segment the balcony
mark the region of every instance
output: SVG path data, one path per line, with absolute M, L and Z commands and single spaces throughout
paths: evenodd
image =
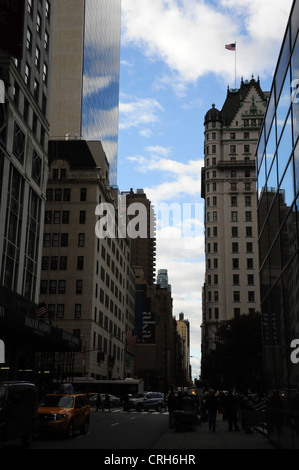
M 219 161 L 217 164 L 217 168 L 222 169 L 241 168 L 251 169 L 255 169 L 255 160 L 226 160 L 224 161 Z

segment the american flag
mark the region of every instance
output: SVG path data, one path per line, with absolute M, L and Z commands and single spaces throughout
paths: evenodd
M 229 44 L 225 45 L 225 49 L 232 50 L 230 51 L 235 51 L 236 49 L 236 44 L 234 43 Z
M 38 318 L 45 318 L 46 316 L 46 307 L 45 303 L 39 303 L 37 315 Z
M 137 335 L 133 335 L 133 331 L 132 330 L 128 330 L 126 333 L 127 350 L 128 349 L 132 349 L 135 344 L 137 340 Z

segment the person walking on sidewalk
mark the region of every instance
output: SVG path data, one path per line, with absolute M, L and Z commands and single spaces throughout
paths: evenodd
M 226 398 L 225 403 L 225 407 L 227 412 L 228 426 L 228 430 L 231 431 L 233 430 L 233 426 L 235 431 L 239 431 L 239 427 L 237 421 L 238 414 L 237 409 L 237 404 L 236 399 L 233 395 L 231 391 L 229 391 Z
M 215 394 L 216 393 L 212 390 L 211 390 L 209 395 L 207 398 L 206 402 L 206 406 L 208 413 L 209 430 L 211 430 L 215 433 L 217 414 L 219 410 L 219 401 Z

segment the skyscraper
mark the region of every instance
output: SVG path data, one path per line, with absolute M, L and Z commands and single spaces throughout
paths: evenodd
M 256 200 L 255 150 L 267 100 L 267 94 L 261 90 L 260 83 L 253 78 L 249 81 L 242 80 L 240 90 L 228 90 L 226 100 L 220 112 L 214 105 L 205 115 L 205 162 L 202 172 L 202 196 L 205 201 L 205 244 L 206 266 L 205 282 L 203 292 L 203 354 L 215 346 L 218 324 L 244 314 L 249 314 L 260 310 Z
M 55 0 L 53 7 L 53 41 L 51 59 L 51 92 L 50 115 L 50 138 L 54 140 L 81 138 L 88 141 L 101 140 L 103 148 L 106 154 L 110 167 L 110 183 L 116 184 L 117 170 L 118 124 L 120 53 L 120 34 L 121 0 Z
M 269 399 L 275 391 L 281 391 L 281 405 L 276 420 L 284 424 L 283 429 L 270 425 L 269 430 L 270 439 L 283 448 L 298 448 L 298 430 L 297 426 L 299 374 L 298 353 L 299 323 L 299 197 L 299 98 L 298 92 L 299 66 L 299 0 L 294 0 L 272 82 L 269 100 L 256 153 L 258 177 L 258 207 L 261 298 L 264 368 L 264 387 Z M 270 414 L 271 406 L 279 407 L 269 400 Z
M 15 2 L 1 2 L 0 27 L 0 83 L 4 84 L 5 94 L 0 103 L 0 329 L 1 339 L 5 341 L 5 375 L 21 378 L 24 368 L 36 373 L 35 351 L 69 351 L 60 332 L 48 325 L 42 324 L 37 320 L 38 310 L 40 279 L 41 256 L 48 170 L 48 134 L 49 130 L 48 115 L 49 80 L 49 47 L 51 35 L 51 0 L 28 0 Z M 74 338 L 79 348 L 81 342 Z M 11 30 L 17 28 L 12 37 Z

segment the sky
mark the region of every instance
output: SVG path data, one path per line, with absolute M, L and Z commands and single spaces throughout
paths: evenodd
M 151 0 L 122 0 L 121 66 L 119 118 L 118 169 L 117 183 L 120 191 L 143 189 L 147 196 L 158 210 L 156 270 L 167 269 L 172 291 L 173 305 L 173 314 L 177 319 L 181 311 L 190 322 L 192 378 L 200 374 L 202 306 L 202 291 L 205 265 L 204 250 L 204 205 L 201 196 L 201 170 L 204 154 L 204 116 L 213 104 L 221 110 L 227 95 L 227 88 L 239 88 L 241 79 L 248 80 L 259 77 L 261 87 L 265 92 L 270 90 L 274 73 L 293 0 Z M 173 209 L 175 217 L 167 217 L 159 222 L 159 215 L 162 208 Z M 236 41 L 236 52 L 226 50 L 225 45 Z

